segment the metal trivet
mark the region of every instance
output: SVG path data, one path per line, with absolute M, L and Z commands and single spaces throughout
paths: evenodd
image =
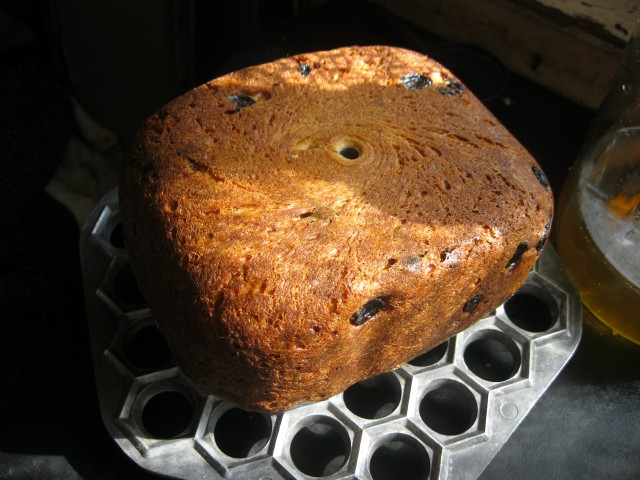
M 187 479 L 212 479 L 229 478 L 262 480 L 323 478 L 328 479 L 476 479 L 555 378 L 576 349 L 581 333 L 581 303 L 552 248 L 549 244 L 523 286 L 510 300 L 472 327 L 394 371 L 360 383 L 327 401 L 299 406 L 288 411 L 272 415 L 246 412 L 213 396 L 203 395 L 177 368 L 135 282 L 124 246 L 115 189 L 100 202 L 87 222 L 81 236 L 82 266 L 98 392 L 103 420 L 109 432 L 123 451 L 141 467 L 161 475 Z

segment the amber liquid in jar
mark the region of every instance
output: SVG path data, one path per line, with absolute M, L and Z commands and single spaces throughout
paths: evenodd
M 596 317 L 614 332 L 640 345 L 640 128 L 627 128 L 605 138 L 592 152 L 593 157 L 587 163 L 594 167 L 575 171 L 563 191 L 558 210 L 555 241 L 557 250 L 568 272 L 579 291 L 584 304 Z

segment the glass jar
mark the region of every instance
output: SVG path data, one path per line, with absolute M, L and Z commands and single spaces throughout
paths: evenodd
M 613 81 L 611 90 L 599 110 L 581 154 L 563 188 L 556 217 L 555 244 L 564 265 L 579 291 L 584 305 L 616 334 L 621 335 L 640 345 L 640 36 L 640 29 L 636 28 L 625 51 L 621 67 Z

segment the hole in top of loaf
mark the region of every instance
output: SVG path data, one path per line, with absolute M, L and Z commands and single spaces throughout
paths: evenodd
M 360 152 L 358 148 L 354 146 L 345 146 L 345 147 L 341 149 L 338 153 L 343 157 L 350 160 L 354 160 L 360 157 Z
M 361 158 L 362 154 L 362 149 L 360 145 L 354 141 L 346 139 L 337 142 L 332 146 L 332 150 L 338 155 L 343 164 L 349 164 Z

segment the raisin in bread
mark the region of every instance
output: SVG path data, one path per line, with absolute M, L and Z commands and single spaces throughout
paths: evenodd
M 204 392 L 225 398 L 248 410 L 276 411 L 337 394 L 355 382 L 395 368 L 464 329 L 501 304 L 524 282 L 547 238 L 553 206 L 549 185 L 539 165 L 458 79 L 443 66 L 418 53 L 391 47 L 353 47 L 295 56 L 237 71 L 206 83 L 164 106 L 142 126 L 123 170 L 120 187 L 120 205 L 129 255 L 141 288 L 179 366 Z

